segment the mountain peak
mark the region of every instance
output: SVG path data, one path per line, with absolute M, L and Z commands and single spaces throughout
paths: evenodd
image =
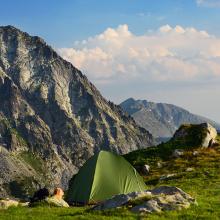
M 5 169 L 10 176 L 2 180 L 0 175 L 1 182 L 11 181 L 15 181 L 15 176 L 27 178 L 33 178 L 33 173 L 38 171 L 33 168 L 29 173 L 23 160 L 19 160 L 24 154 L 33 157 L 30 155 L 37 155 L 38 160 L 42 162 L 40 170 L 47 170 L 48 179 L 52 178 L 51 184 L 58 185 L 62 185 L 65 189 L 72 174 L 77 172 L 78 168 L 91 156 L 102 149 L 122 154 L 138 149 L 147 147 L 154 144 L 154 140 L 151 134 L 144 129 L 138 126 L 132 118 L 123 113 L 120 107 L 109 102 L 103 97 L 93 84 L 89 82 L 87 78 L 70 63 L 63 59 L 49 46 L 40 37 L 34 37 L 11 26 L 0 27 L 0 140 L 0 144 L 8 154 L 2 159 L 0 154 L 0 161 L 4 159 L 3 164 L 10 164 Z M 11 156 L 10 152 L 17 154 L 17 163 L 21 164 L 17 170 L 12 169 L 15 162 Z M 39 179 L 44 179 L 42 172 L 38 172 Z
M 30 38 L 33 42 L 35 41 L 39 43 L 42 43 L 42 45 L 46 45 L 46 43 L 41 37 L 37 36 L 32 36 L 16 27 L 11 25 L 6 25 L 8 26 L 0 26 L 0 33 L 5 34 L 3 35 L 7 38 L 8 35 L 9 37 L 16 36 L 22 36 L 25 38 L 22 40 L 30 40 Z M 21 40 L 20 38 L 19 40 Z
M 0 29 L 6 30 L 19 31 L 21 31 L 19 29 L 11 25 L 8 25 L 4 26 L 0 26 Z
M 165 138 L 172 137 L 177 128 L 182 124 L 187 123 L 192 123 L 196 124 L 206 122 L 208 122 L 218 129 L 220 128 L 219 124 L 209 119 L 193 114 L 186 110 L 180 107 L 171 104 L 159 103 L 149 102 L 145 100 L 136 100 L 128 101 L 126 100 L 120 104 L 123 110 L 132 116 L 138 124 L 148 130 L 156 137 Z
M 134 103 L 136 100 L 133 98 L 131 97 L 122 102 L 123 103 Z

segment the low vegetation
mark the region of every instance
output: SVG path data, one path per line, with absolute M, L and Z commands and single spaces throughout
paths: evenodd
M 25 162 L 30 165 L 34 170 L 35 168 L 35 171 L 40 173 L 44 172 L 43 168 L 44 164 L 43 160 L 38 156 L 37 155 L 32 153 L 32 152 L 25 151 L 21 153 L 20 153 L 19 157 Z
M 125 156 L 133 165 L 140 169 L 142 165 L 147 164 L 151 167 L 149 175 L 143 176 L 146 183 L 149 188 L 153 188 L 162 185 L 175 186 L 179 187 L 197 199 L 198 205 L 192 206 L 188 209 L 180 211 L 171 211 L 158 214 L 139 215 L 132 213 L 125 207 L 114 210 L 103 211 L 101 212 L 88 210 L 91 207 L 73 207 L 69 208 L 41 207 L 28 208 L 24 207 L 12 208 L 0 211 L 0 219 L 24 220 L 29 219 L 43 220 L 50 219 L 96 219 L 140 219 L 159 220 L 167 219 L 171 220 L 182 219 L 195 219 L 214 220 L 220 219 L 220 211 L 219 207 L 220 203 L 220 176 L 219 172 L 220 166 L 220 146 L 216 146 L 215 148 L 202 149 L 198 149 L 191 147 L 184 147 L 185 150 L 183 155 L 177 158 L 172 158 L 172 151 L 180 147 L 172 142 L 160 145 L 160 148 L 151 148 L 144 150 L 133 152 Z M 170 178 L 161 180 L 160 177 L 169 174 L 175 174 Z M 220 141 L 220 136 L 217 137 L 218 141 Z

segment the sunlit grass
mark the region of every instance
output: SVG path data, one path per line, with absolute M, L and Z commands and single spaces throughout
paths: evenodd
M 194 149 L 186 151 L 183 156 L 179 158 L 165 157 L 160 157 L 161 154 L 155 155 L 149 158 L 148 157 L 149 154 L 144 151 L 135 152 L 126 157 L 129 159 L 132 164 L 137 165 L 150 164 L 151 168 L 150 175 L 144 177 L 145 181 L 149 188 L 153 188 L 162 185 L 167 185 L 179 187 L 197 199 L 198 206 L 193 205 L 190 209 L 179 211 L 172 211 L 155 214 L 139 215 L 132 213 L 125 207 L 117 209 L 99 212 L 95 211 L 89 211 L 89 207 L 76 207 L 66 208 L 44 207 L 29 208 L 27 207 L 11 208 L 7 210 L 0 210 L 0 219 L 5 220 L 25 220 L 29 219 L 38 220 L 46 220 L 51 219 L 55 220 L 60 219 L 114 219 L 138 219 L 161 220 L 167 219 L 171 220 L 182 219 L 192 219 L 215 220 L 220 219 L 220 151 L 220 147 L 216 147 L 215 149 L 196 149 L 199 155 L 195 156 L 193 154 Z M 169 174 L 173 173 L 177 174 L 171 179 L 163 181 L 159 180 L 160 176 L 165 174 Z M 163 167 L 158 167 L 157 163 L 158 159 L 161 163 Z M 189 167 L 194 169 L 190 172 L 186 171 Z

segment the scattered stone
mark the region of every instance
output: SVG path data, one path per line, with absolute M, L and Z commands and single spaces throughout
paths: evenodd
M 28 207 L 30 204 L 30 202 L 22 202 L 24 203 L 20 202 L 19 205 L 23 207 Z
M 12 206 L 16 206 L 15 207 L 19 205 L 19 202 L 15 200 L 7 199 L 4 199 L 0 200 L 0 208 L 2 209 L 6 209 Z
M 92 210 L 102 210 L 116 208 L 126 205 L 131 206 L 131 211 L 136 212 L 152 213 L 153 212 L 160 212 L 168 210 L 180 210 L 184 208 L 189 208 L 191 204 L 197 204 L 194 198 L 189 195 L 177 187 L 162 186 L 151 190 L 140 192 L 133 192 L 126 195 L 124 194 L 115 196 L 110 199 L 105 201 L 100 204 L 96 205 Z M 140 204 L 136 204 L 137 201 L 140 201 Z
M 148 175 L 150 171 L 150 166 L 148 165 L 144 165 L 142 168 L 142 170 L 143 174 Z
M 199 154 L 199 152 L 197 151 L 193 151 L 192 155 L 194 156 L 198 156 Z
M 175 149 L 172 156 L 176 158 L 178 158 L 182 156 L 183 156 L 184 152 L 184 151 L 179 149 Z
M 195 170 L 196 169 L 190 167 L 186 169 L 186 172 L 191 172 Z
M 162 166 L 163 166 L 161 162 L 157 162 L 157 166 L 158 168 L 162 168 Z
M 175 174 L 172 174 L 162 175 L 159 180 L 162 181 L 162 180 L 166 180 L 171 179 L 177 175 L 178 174 L 173 173 Z

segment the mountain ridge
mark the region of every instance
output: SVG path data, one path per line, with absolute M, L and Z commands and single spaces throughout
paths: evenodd
M 155 142 L 151 134 L 143 128 L 139 127 L 132 118 L 128 116 L 122 111 L 120 107 L 105 99 L 96 88 L 83 74 L 70 63 L 61 58 L 45 41 L 36 36 L 33 37 L 26 33 L 12 26 L 0 27 L 0 142 L 0 150 L 4 153 L 0 154 L 2 162 L 1 166 L 9 173 L 0 175 L 2 192 L 10 194 L 13 190 L 8 187 L 12 182 L 20 185 L 23 191 L 25 187 L 24 180 L 31 181 L 35 188 L 40 185 L 45 185 L 44 178 L 49 180 L 47 184 L 50 188 L 59 184 L 66 189 L 69 180 L 72 176 L 85 161 L 96 152 L 102 149 L 112 151 L 121 154 L 153 145 Z M 28 173 L 22 167 L 29 167 L 31 172 L 22 179 L 18 176 L 23 172 L 18 172 L 15 167 L 16 163 L 21 164 L 17 166 L 26 173 Z M 48 170 L 46 178 L 41 175 L 39 169 Z M 38 159 L 42 162 L 41 167 L 38 167 Z M 36 171 L 39 176 L 37 178 Z
M 213 121 L 202 116 L 190 113 L 189 111 L 181 107 L 171 104 L 150 102 L 146 100 L 137 100 L 130 98 L 120 104 L 123 110 L 133 117 L 138 124 L 151 132 L 155 137 L 160 138 L 168 138 L 173 136 L 174 132 L 178 129 L 181 124 L 188 123 L 193 123 L 197 124 L 207 122 L 211 124 L 218 130 L 220 129 L 220 124 Z

